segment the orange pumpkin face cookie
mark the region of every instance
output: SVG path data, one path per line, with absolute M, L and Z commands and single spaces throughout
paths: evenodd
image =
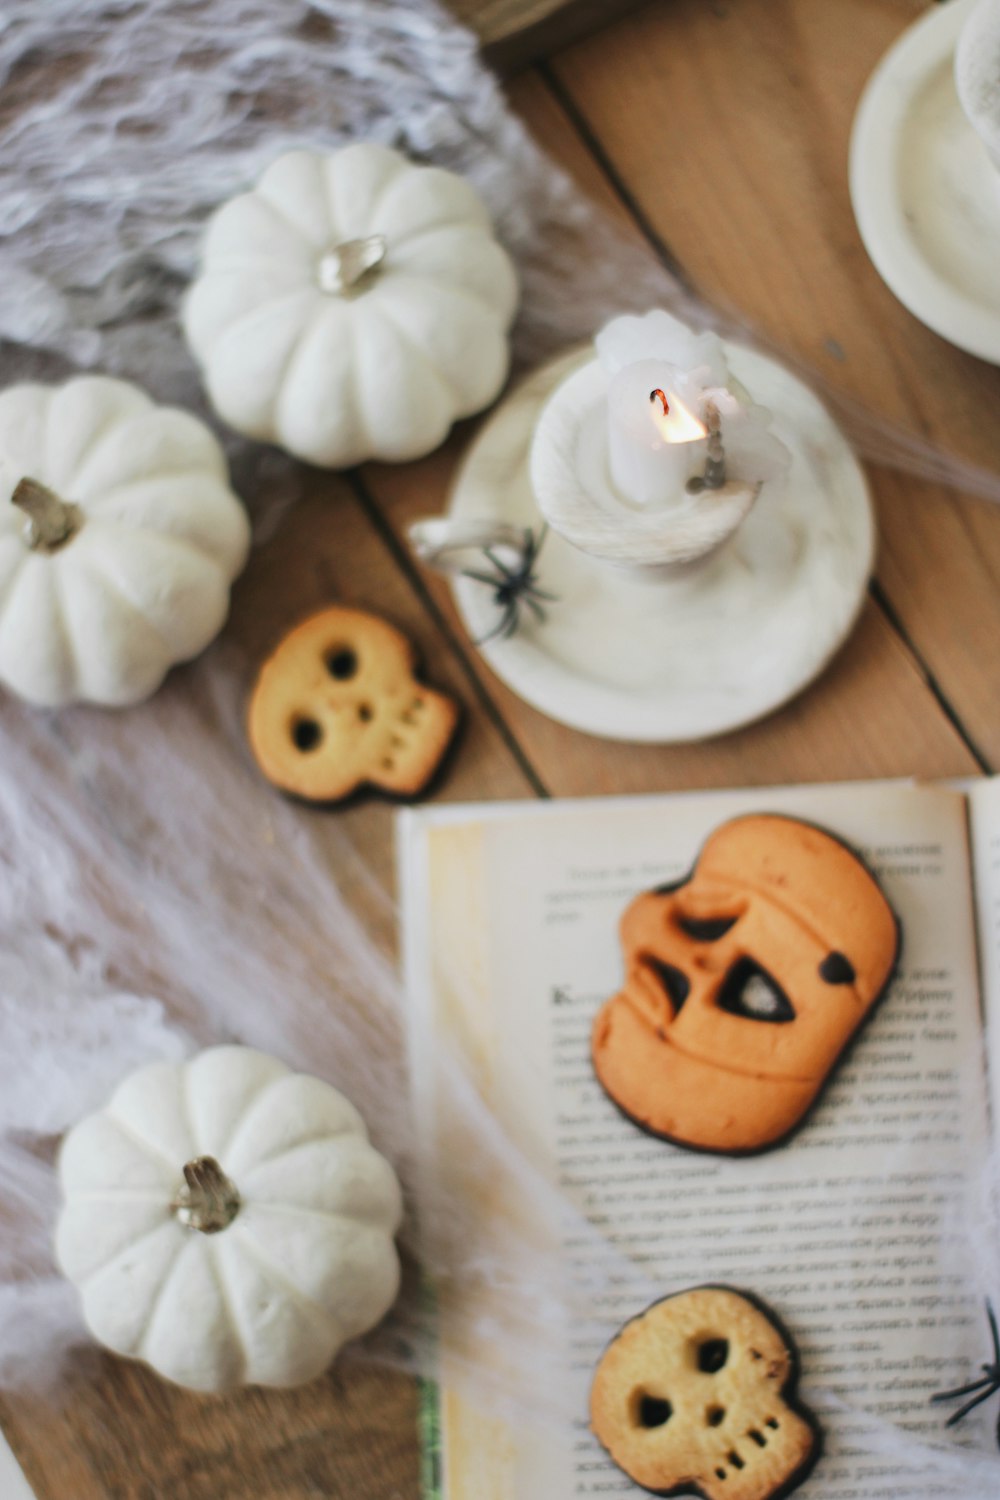
M 624 987 L 597 1014 L 592 1033 L 592 1054 L 598 1080 L 617 1105 L 641 1127 L 687 1147 L 725 1153 L 752 1153 L 776 1144 L 802 1121 L 851 1038 L 864 1023 L 891 979 L 899 949 L 899 925 L 877 882 L 858 857 L 835 837 L 809 824 L 777 815 L 752 815 L 727 822 L 710 836 L 690 877 L 679 885 L 639 895 L 626 909 L 620 929 L 627 969 Z
M 791 1492 L 809 1473 L 820 1451 L 820 1432 L 812 1414 L 796 1402 L 797 1359 L 791 1340 L 768 1309 L 753 1296 L 723 1286 L 700 1286 L 661 1300 L 625 1325 L 603 1354 L 595 1372 L 590 1401 L 592 1430 L 613 1459 L 636 1483 L 659 1495 L 696 1494 L 708 1500 L 774 1500 Z
M 312 801 L 335 802 L 367 784 L 405 798 L 419 794 L 436 770 L 458 724 L 458 708 L 451 699 L 415 680 L 413 648 L 404 636 L 387 622 L 365 612 L 337 605 L 312 616 L 288 633 L 261 669 L 251 699 L 247 724 L 252 751 L 265 777 L 284 790 Z

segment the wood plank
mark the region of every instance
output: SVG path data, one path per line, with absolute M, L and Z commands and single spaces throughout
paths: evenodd
M 79 1360 L 60 1398 L 64 1405 L 19 1397 L 0 1406 L 10 1444 L 39 1500 L 212 1500 L 314 1500 L 318 1496 L 341 1500 L 414 1500 L 419 1492 L 416 1392 L 412 1382 L 402 1375 L 376 1370 L 337 1371 L 297 1391 L 275 1393 L 252 1388 L 233 1396 L 207 1399 L 175 1390 L 141 1367 L 96 1352 Z
M 500 74 L 509 74 L 602 27 L 642 0 L 446 0 L 447 8 L 477 35 L 487 60 Z
M 535 140 L 573 179 L 593 202 L 612 215 L 622 228 L 640 238 L 639 232 L 629 211 L 604 169 L 581 139 L 578 131 L 541 70 L 535 69 L 520 75 L 505 85 L 507 101 L 528 127 Z
M 708 299 L 741 311 L 773 341 L 807 362 L 831 387 L 916 434 L 1000 473 L 1000 371 L 950 347 L 907 313 L 878 278 L 857 235 L 847 188 L 847 144 L 856 103 L 869 73 L 894 37 L 924 8 L 921 0 L 734 0 L 711 6 L 698 0 L 674 0 L 649 7 L 555 59 L 553 76 L 600 142 L 618 178 Z M 875 475 L 882 543 L 879 577 L 899 620 L 977 744 L 994 765 L 1000 762 L 1000 719 L 993 708 L 1000 688 L 1000 517 L 991 505 L 958 498 L 936 485 L 879 473 Z
M 142 1367 L 95 1350 L 76 1355 L 54 1400 L 23 1396 L 0 1403 L 0 1417 L 10 1442 L 40 1500 L 154 1500 L 164 1495 L 203 1500 L 313 1500 L 320 1495 L 342 1500 L 412 1500 L 419 1492 L 416 1390 L 410 1378 L 383 1369 L 339 1364 L 324 1379 L 292 1392 L 248 1390 L 223 1398 L 207 1399 L 173 1388 Z M 337 600 L 376 609 L 399 624 L 420 647 L 431 681 L 451 692 L 466 706 L 465 735 L 436 795 L 450 800 L 531 795 L 531 788 L 466 675 L 461 661 L 431 619 L 345 482 L 314 473 L 307 476 L 305 499 L 290 512 L 271 541 L 257 550 L 235 591 L 233 614 L 223 638 L 248 689 L 255 664 L 289 626 L 310 610 Z M 393 804 L 374 798 L 339 812 L 302 810 L 302 817 L 347 835 L 374 875 L 376 890 L 393 891 Z M 392 905 L 359 888 L 345 891 L 377 940 L 394 952 L 396 936 Z

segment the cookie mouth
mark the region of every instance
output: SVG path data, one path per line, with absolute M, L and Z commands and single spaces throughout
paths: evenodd
M 768 1084 L 807 1087 L 814 1091 L 818 1089 L 821 1079 L 793 1074 L 764 1071 L 754 1066 L 745 1068 L 728 1061 L 722 1062 L 718 1058 L 687 1047 L 679 1042 L 668 1029 L 660 1038 L 664 1045 L 679 1056 L 701 1064 L 716 1072 L 748 1080 L 755 1084 Z
M 753 1422 L 737 1439 L 716 1455 L 713 1464 L 715 1476 L 722 1481 L 732 1473 L 738 1474 L 754 1467 L 760 1452 L 768 1447 L 781 1425 L 779 1418 L 772 1415 Z M 769 1469 L 774 1469 L 774 1460 L 770 1459 Z

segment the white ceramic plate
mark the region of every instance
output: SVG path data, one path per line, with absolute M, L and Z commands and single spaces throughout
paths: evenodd
M 746 522 L 719 552 L 675 581 L 645 581 L 578 551 L 550 531 L 539 559 L 540 585 L 558 596 L 541 624 L 524 611 L 517 635 L 481 646 L 489 666 L 521 697 L 559 722 L 607 738 L 664 743 L 703 739 L 751 722 L 778 707 L 813 680 L 848 634 L 863 600 L 873 561 L 874 527 L 865 477 L 849 445 L 813 393 L 783 367 L 746 347 L 725 346 L 732 372 L 775 417 L 773 429 L 793 453 L 787 488 L 766 487 Z M 574 353 L 540 370 L 502 402 L 476 439 L 456 480 L 450 507 L 451 518 L 541 526 L 528 471 L 530 445 L 539 411 L 554 387 L 591 355 Z M 490 588 L 459 576 L 452 581 L 458 606 L 472 639 L 483 640 L 500 616 Z
M 859 231 L 874 265 L 895 295 L 923 323 L 955 345 L 993 363 L 1000 363 L 1000 176 L 961 109 L 953 75 L 955 47 L 961 30 L 977 0 L 953 0 L 934 7 L 903 34 L 881 61 L 865 89 L 853 126 L 850 157 L 850 188 Z

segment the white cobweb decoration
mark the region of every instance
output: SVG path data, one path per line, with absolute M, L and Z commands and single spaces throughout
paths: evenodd
M 230 1038 L 261 1047 L 343 1088 L 359 1106 L 434 1230 L 427 1267 L 441 1284 L 504 1308 L 500 1363 L 487 1371 L 468 1350 L 463 1386 L 495 1411 L 567 1430 L 559 1363 L 563 1326 L 590 1317 L 587 1284 L 569 1285 L 564 1266 L 510 1220 L 476 1216 L 461 1197 L 442 1198 L 417 1180 L 404 1039 L 404 1002 L 391 955 L 397 914 L 355 821 L 316 816 L 274 796 L 251 767 L 241 726 L 241 694 L 252 664 L 221 643 L 197 666 L 175 674 L 152 703 L 118 716 L 83 708 L 45 717 L 8 700 L 0 717 L 0 896 L 4 953 L 0 960 L 0 1385 L 43 1379 L 81 1330 L 75 1297 L 55 1273 L 51 1257 L 56 1139 L 69 1120 L 101 1104 L 117 1078 L 139 1063 Z M 8 0 L 0 25 L 0 332 L 9 379 L 95 367 L 139 380 L 160 399 L 203 407 L 197 376 L 179 334 L 178 309 L 205 217 L 287 148 L 376 139 L 466 174 L 482 192 L 520 269 L 525 300 L 515 348 L 521 367 L 594 332 L 610 314 L 662 305 L 701 326 L 723 326 L 641 245 L 602 218 L 533 144 L 478 59 L 473 39 L 428 0 Z M 490 1117 L 457 1059 L 441 1058 L 448 1096 L 464 1126 L 469 1173 L 500 1181 L 536 1209 L 549 1243 L 567 1230 L 592 1241 L 589 1262 L 630 1289 L 637 1310 L 658 1292 L 526 1164 Z M 864 452 L 996 500 L 1000 482 L 840 405 L 841 414 Z M 281 519 L 300 472 L 283 457 L 231 439 L 237 486 L 256 514 L 258 540 Z M 419 1299 L 410 1296 L 367 1350 L 429 1370 L 434 1358 Z M 940 1465 L 943 1494 L 954 1480 L 966 1495 L 993 1493 L 982 1461 L 907 1444 L 907 1473 Z M 900 1443 L 891 1427 L 871 1441 Z
M 475 39 L 431 0 L 154 0 L 8 0 L 0 27 L 0 343 L 43 356 L 30 367 L 50 371 L 67 362 L 137 379 L 156 397 L 198 408 L 204 399 L 179 329 L 178 304 L 195 267 L 201 226 L 217 204 L 250 185 L 280 152 L 295 147 L 333 147 L 358 139 L 375 140 L 460 172 L 480 190 L 521 273 L 524 305 L 514 336 L 519 367 L 591 335 L 613 313 L 665 305 L 692 323 L 752 339 L 753 331 L 696 299 L 638 238 L 628 235 L 592 205 L 535 145 L 478 57 Z M 861 452 L 874 460 L 989 499 L 1000 500 L 1000 479 L 868 413 L 800 365 L 800 372 L 822 388 Z M 236 487 L 256 498 L 239 465 Z M 230 442 L 238 462 L 247 445 Z
M 296 147 L 334 147 L 357 139 L 373 139 L 458 171 L 476 183 L 522 268 L 530 313 L 519 332 L 522 359 L 593 331 L 595 288 L 607 309 L 620 304 L 620 264 L 611 264 L 600 239 L 585 260 L 579 255 L 581 235 L 601 227 L 586 202 L 537 150 L 478 58 L 474 38 L 428 0 L 217 0 L 210 6 L 188 0 L 48 0 L 45 6 L 13 0 L 0 33 L 0 196 L 6 208 L 0 231 L 0 338 L 142 380 L 159 399 L 195 400 L 199 384 L 177 324 L 178 301 L 194 269 L 201 226 L 215 206 L 254 181 L 281 152 Z M 646 271 L 662 291 L 670 285 L 651 260 Z
M 51 718 L 11 704 L 0 719 L 0 917 L 8 952 L 0 958 L 0 1129 L 0 1384 L 52 1383 L 63 1350 L 85 1338 L 76 1298 L 55 1271 L 51 1250 L 57 1190 L 51 1166 L 57 1136 L 74 1120 L 102 1105 L 123 1074 L 151 1058 L 176 1058 L 202 1045 L 233 1039 L 260 1048 L 341 1088 L 365 1114 L 375 1142 L 400 1171 L 410 1210 L 403 1245 L 451 1296 L 499 1297 L 506 1309 L 507 1366 L 480 1370 L 467 1352 L 468 1386 L 496 1409 L 562 1424 L 570 1419 L 559 1378 L 559 1331 L 567 1314 L 588 1318 L 586 1289 L 569 1286 L 562 1261 L 536 1252 L 536 1241 L 503 1215 L 482 1215 L 473 1198 L 418 1179 L 406 1054 L 406 1008 L 390 949 L 397 913 L 346 823 L 301 809 L 271 792 L 250 761 L 242 725 L 242 673 L 233 659 L 176 675 L 149 705 L 121 716 L 83 708 Z M 508 1184 L 508 1196 L 531 1208 L 550 1240 L 569 1217 L 578 1236 L 601 1237 L 527 1165 L 493 1121 L 456 1058 L 440 1057 L 438 1086 L 450 1102 L 473 1177 Z M 385 1327 L 366 1342 L 368 1355 L 416 1370 L 433 1369 L 434 1347 L 423 1298 L 414 1286 Z M 602 1267 L 635 1281 L 638 1296 L 651 1301 L 654 1289 L 609 1246 Z M 418 1238 L 413 1213 L 417 1201 L 432 1235 Z

